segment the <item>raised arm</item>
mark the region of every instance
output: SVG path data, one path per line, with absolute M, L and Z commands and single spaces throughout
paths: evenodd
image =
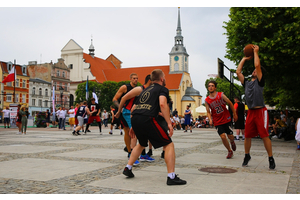
M 262 73 L 260 61 L 258 53 L 259 50 L 259 46 L 255 45 L 253 45 L 254 55 L 254 63 L 255 67 L 258 80 L 261 81 L 262 75 Z

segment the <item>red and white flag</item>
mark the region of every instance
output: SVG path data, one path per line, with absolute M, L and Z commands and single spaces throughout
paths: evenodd
M 7 77 L 2 81 L 2 83 L 11 82 L 15 80 L 16 79 L 15 66 L 13 66 Z

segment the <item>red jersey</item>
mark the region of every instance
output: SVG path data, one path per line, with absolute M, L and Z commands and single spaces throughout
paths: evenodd
M 224 124 L 231 122 L 231 116 L 229 112 L 226 107 L 226 103 L 222 98 L 223 92 L 217 92 L 217 95 L 213 98 L 212 99 L 209 95 L 205 100 L 205 102 L 207 102 L 211 110 L 212 118 L 215 127 L 216 126 Z

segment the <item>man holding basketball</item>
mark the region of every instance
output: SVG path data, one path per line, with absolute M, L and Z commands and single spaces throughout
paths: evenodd
M 275 162 L 272 153 L 272 146 L 270 138 L 269 140 L 268 126 L 269 122 L 268 113 L 264 103 L 263 94 L 263 90 L 265 82 L 258 54 L 259 48 L 256 44 L 252 46 L 254 52 L 254 60 L 255 70 L 253 71 L 251 81 L 245 80 L 242 71 L 243 66 L 246 60 L 251 60 L 253 57 L 243 57 L 237 68 L 236 73 L 240 81 L 245 89 L 245 95 L 247 104 L 249 108 L 245 128 L 245 139 L 244 143 L 245 153 L 245 157 L 242 166 L 247 166 L 251 158 L 250 154 L 251 142 L 251 138 L 255 137 L 259 135 L 263 139 L 264 145 L 269 157 L 269 169 L 275 169 Z

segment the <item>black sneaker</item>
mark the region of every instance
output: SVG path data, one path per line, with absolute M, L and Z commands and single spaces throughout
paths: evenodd
M 269 158 L 269 169 L 275 169 L 276 165 L 275 166 L 275 161 L 273 157 L 274 156 L 270 157 Z
M 88 132 L 92 132 L 89 130 L 85 131 Z
M 82 135 L 78 132 L 76 134 L 78 135 Z
M 75 136 L 76 133 L 75 130 L 71 133 Z
M 132 170 L 129 170 L 128 167 L 125 167 L 123 171 L 123 174 L 128 177 L 130 178 L 134 177 L 134 173 L 133 175 Z
M 126 152 L 128 152 L 128 150 L 126 146 L 124 148 L 125 153 Z
M 243 162 L 242 165 L 244 167 L 248 166 L 248 162 L 251 160 L 251 156 L 249 154 L 245 154 L 245 157 Z
M 180 179 L 176 174 L 174 179 L 171 179 L 169 176 L 167 179 L 167 185 L 183 185 L 187 183 L 186 181 L 181 179 Z

